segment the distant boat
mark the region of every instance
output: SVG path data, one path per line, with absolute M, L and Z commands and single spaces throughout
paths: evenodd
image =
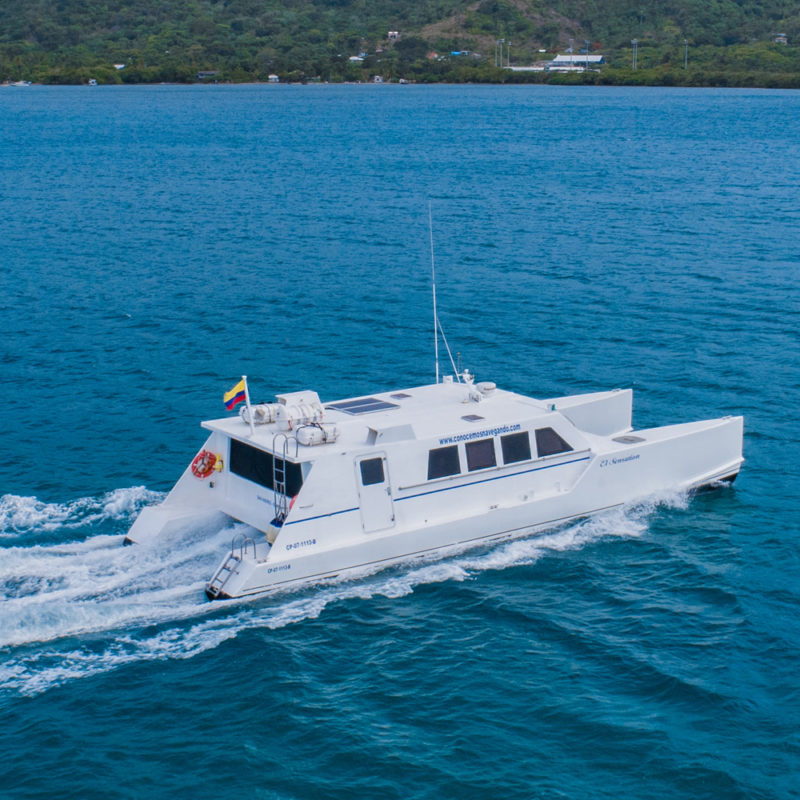
M 27 87 L 32 85 L 31 81 L 20 80 L 20 81 L 11 82 L 7 85 L 15 87 Z
M 97 86 L 97 80 L 95 79 L 90 79 L 88 83 L 89 86 Z

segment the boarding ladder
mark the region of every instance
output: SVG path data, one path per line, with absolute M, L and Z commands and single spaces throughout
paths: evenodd
M 274 515 L 273 525 L 280 527 L 288 514 L 290 501 L 286 492 L 286 464 L 291 441 L 295 444 L 295 459 L 298 453 L 298 442 L 295 436 L 289 436 L 285 433 L 279 432 L 274 435 L 272 444 L 273 458 L 273 483 Z M 278 457 L 278 449 L 280 445 L 281 457 Z
M 243 534 L 239 534 L 233 538 L 230 552 L 225 560 L 220 566 L 206 586 L 206 595 L 211 599 L 217 599 L 222 593 L 227 582 L 236 571 L 237 565 L 243 561 L 252 544 L 253 558 L 256 559 L 256 542 Z

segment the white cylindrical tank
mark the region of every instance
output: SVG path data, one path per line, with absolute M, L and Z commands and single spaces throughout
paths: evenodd
M 263 403 L 251 406 L 252 410 L 253 422 L 256 425 L 268 424 L 275 421 L 277 410 L 280 406 L 276 403 Z M 242 420 L 249 425 L 250 422 L 250 415 L 249 410 L 246 405 L 240 408 L 239 413 Z
M 333 423 L 304 424 L 297 428 L 296 437 L 298 444 L 305 446 L 313 446 L 335 442 L 338 436 L 338 427 Z
M 280 430 L 292 430 L 304 424 L 322 422 L 324 415 L 324 411 L 321 405 L 317 404 L 297 404 L 293 405 L 278 405 L 276 412 L 276 421 Z

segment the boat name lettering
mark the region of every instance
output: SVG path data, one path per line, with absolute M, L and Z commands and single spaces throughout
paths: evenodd
M 452 444 L 464 441 L 502 434 L 520 430 L 521 424 L 506 425 L 490 429 L 460 434 L 454 436 L 442 438 L 438 441 L 440 445 Z
M 633 461 L 640 459 L 640 454 L 633 454 L 625 457 L 619 458 L 603 459 L 598 463 L 601 468 L 613 465 L 617 465 L 623 463 Z
M 267 573 L 270 574 L 282 571 L 287 571 L 291 569 L 291 564 L 278 564 L 278 565 L 271 567 L 267 569 Z
M 272 504 L 273 501 L 263 496 L 256 494 L 256 499 L 264 503 Z
M 317 541 L 316 539 L 309 539 L 307 540 L 290 543 L 285 546 L 287 551 L 303 547 L 311 546 L 316 545 Z

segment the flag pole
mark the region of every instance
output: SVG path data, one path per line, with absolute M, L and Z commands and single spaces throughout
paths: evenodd
M 247 376 L 243 374 L 242 379 L 244 383 L 245 401 L 248 412 L 249 422 L 251 432 L 251 436 L 254 436 L 254 427 L 253 414 L 250 401 L 249 392 L 247 381 Z

